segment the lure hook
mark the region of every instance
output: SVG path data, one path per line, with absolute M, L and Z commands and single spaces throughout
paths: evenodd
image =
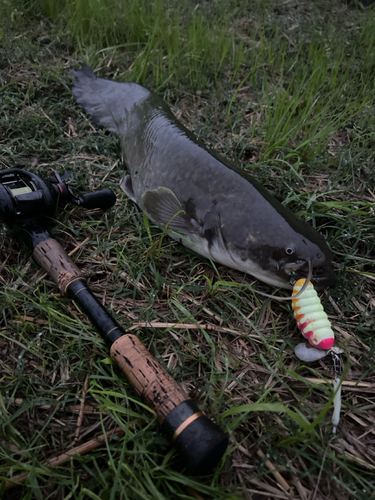
M 313 269 L 312 264 L 310 259 L 307 260 L 307 261 L 309 268 L 308 274 L 304 284 L 303 285 L 300 291 L 296 294 L 292 296 L 284 297 L 272 295 L 255 289 L 251 289 L 255 292 L 263 296 L 274 299 L 278 301 L 282 301 L 293 300 L 299 297 L 303 294 L 310 282 L 312 277 L 313 271 Z M 293 284 L 293 280 L 295 283 L 295 273 L 293 270 L 290 274 L 290 283 Z

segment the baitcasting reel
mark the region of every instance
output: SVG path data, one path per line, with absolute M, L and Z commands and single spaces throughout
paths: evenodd
M 66 184 L 57 172 L 46 181 L 35 174 L 25 170 L 19 169 L 9 169 L 0 172 L 0 220 L 8 224 L 18 224 L 37 217 L 57 215 L 58 208 L 62 208 L 69 202 L 88 209 L 101 208 L 106 210 L 112 207 L 116 201 L 116 196 L 114 192 L 108 188 L 95 192 L 87 193 L 82 196 L 78 197 L 74 194 L 72 188 Z

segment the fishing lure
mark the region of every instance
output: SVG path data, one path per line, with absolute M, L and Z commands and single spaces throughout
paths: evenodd
M 303 335 L 309 342 L 313 346 L 319 349 L 329 350 L 333 346 L 334 340 L 334 334 L 332 330 L 330 322 L 325 312 L 318 296 L 311 282 L 309 282 L 302 294 L 299 297 L 292 300 L 292 306 L 297 323 Z M 302 288 L 306 280 L 301 278 L 294 284 L 292 296 L 296 295 Z
M 292 306 L 297 323 L 303 335 L 314 348 L 307 347 L 305 342 L 297 345 L 295 349 L 295 353 L 298 358 L 305 362 L 313 362 L 331 354 L 334 366 L 334 370 L 335 376 L 333 386 L 334 395 L 333 402 L 333 413 L 332 417 L 333 433 L 335 434 L 339 425 L 341 408 L 342 362 L 340 354 L 344 351 L 337 347 L 333 347 L 334 339 L 334 335 L 330 323 L 317 294 L 312 284 L 305 279 L 300 279 L 294 284 L 292 298 Z

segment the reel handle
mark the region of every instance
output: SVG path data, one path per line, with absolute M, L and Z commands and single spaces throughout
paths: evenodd
M 111 357 L 122 370 L 138 393 L 155 412 L 164 432 L 183 457 L 188 470 L 192 474 L 205 474 L 218 464 L 228 445 L 228 437 L 210 420 L 201 412 L 196 404 L 154 358 L 138 338 L 134 335 L 127 333 L 116 321 L 92 293 L 81 273 L 59 243 L 51 237 L 40 242 L 34 247 L 33 257 L 51 277 L 59 287 L 62 293 L 70 296 L 88 317 L 110 348 Z
M 115 204 L 116 200 L 116 196 L 114 192 L 108 188 L 104 188 L 104 189 L 90 193 L 86 193 L 81 196 L 74 201 L 77 205 L 87 209 L 93 209 L 100 208 L 104 210 L 108 210 L 110 208 Z

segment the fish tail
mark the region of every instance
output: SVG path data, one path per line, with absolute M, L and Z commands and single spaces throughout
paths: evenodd
M 121 103 L 126 97 L 127 91 L 125 83 L 111 81 L 97 77 L 89 66 L 83 63 L 80 69 L 70 71 L 74 75 L 73 82 L 73 87 L 72 91 L 78 104 L 85 109 L 86 112 L 91 115 L 94 121 L 99 125 L 109 130 L 118 134 L 123 130 L 126 114 Z

